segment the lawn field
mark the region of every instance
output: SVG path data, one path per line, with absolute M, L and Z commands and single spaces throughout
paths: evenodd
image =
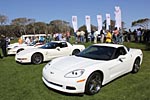
M 146 48 L 144 44 L 132 43 L 124 43 L 125 45 L 129 47 L 142 49 L 144 55 L 143 62 L 141 68 L 139 72 L 135 74 L 130 73 L 113 81 L 106 85 L 102 87 L 101 91 L 97 94 L 92 96 L 86 95 L 83 96 L 63 93 L 47 88 L 42 81 L 41 76 L 42 78 L 42 70 L 44 66 L 47 63 L 45 63 L 38 65 L 28 64 L 24 64 L 24 65 L 16 63 L 14 59 L 14 56 L 9 56 L 0 60 L 0 100 L 150 100 L 150 51 L 145 50 L 145 47 Z M 91 44 L 85 44 L 87 46 Z

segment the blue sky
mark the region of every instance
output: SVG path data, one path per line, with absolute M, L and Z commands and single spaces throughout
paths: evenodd
M 0 3 L 0 14 L 7 15 L 10 23 L 12 19 L 24 17 L 29 18 L 34 18 L 37 22 L 40 21 L 47 23 L 48 23 L 53 20 L 59 19 L 67 21 L 71 23 L 71 20 L 72 16 L 77 16 L 78 18 L 78 26 L 84 25 L 85 23 L 85 16 L 87 15 L 91 16 L 91 24 L 98 26 L 97 25 L 97 21 L 96 17 L 99 13 L 100 14 L 102 15 L 102 19 L 105 20 L 106 17 L 105 16 L 106 13 L 110 13 L 111 19 L 114 20 L 114 12 L 115 6 L 120 6 L 120 7 L 122 11 L 122 19 L 125 23 L 126 28 L 130 28 L 133 21 L 144 18 L 150 18 L 150 0 L 1 0 Z

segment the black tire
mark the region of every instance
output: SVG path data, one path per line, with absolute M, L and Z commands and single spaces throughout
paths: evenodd
M 80 50 L 76 49 L 72 52 L 72 55 L 76 55 L 76 54 L 80 53 Z
M 23 50 L 25 49 L 20 49 L 16 51 L 18 52 L 16 53 L 18 53 Z
M 139 71 L 140 67 L 140 59 L 137 58 L 134 63 L 132 71 L 132 73 L 137 73 Z
M 42 54 L 38 53 L 34 53 L 36 54 L 33 54 L 31 58 L 31 62 L 34 64 L 39 64 L 43 62 L 43 58 Z
M 85 89 L 85 93 L 88 95 L 93 95 L 99 92 L 102 86 L 102 77 L 100 73 L 99 72 L 95 72 L 91 74 L 88 79 L 86 83 Z

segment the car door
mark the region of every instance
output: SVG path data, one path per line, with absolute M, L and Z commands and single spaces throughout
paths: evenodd
M 119 47 L 119 49 L 118 47 L 114 55 L 114 58 L 111 62 L 111 66 L 109 67 L 110 77 L 111 80 L 116 78 L 117 77 L 122 75 L 128 72 L 130 67 L 130 63 L 129 62 L 131 57 L 129 53 L 128 55 L 128 51 L 123 47 Z
M 70 55 L 71 48 L 68 46 L 66 42 L 61 42 L 60 44 L 59 42 L 59 47 L 55 49 L 58 50 L 59 54 L 59 56 L 65 56 Z
M 45 54 L 47 59 L 49 59 L 49 60 L 60 56 L 60 48 L 59 43 L 54 43 L 50 44 L 52 46 L 50 46 L 46 49 L 44 49 L 46 53 L 47 54 Z

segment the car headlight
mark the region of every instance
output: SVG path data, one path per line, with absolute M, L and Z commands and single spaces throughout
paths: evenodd
M 70 78 L 74 78 L 79 77 L 83 74 L 85 70 L 83 69 L 80 69 L 72 71 L 68 73 L 63 77 Z

